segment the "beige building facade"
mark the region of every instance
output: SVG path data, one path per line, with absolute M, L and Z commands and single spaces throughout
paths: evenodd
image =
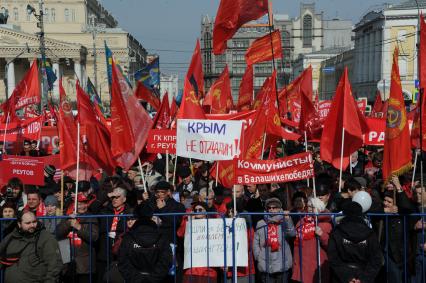
M 50 62 L 56 74 L 64 77 L 64 86 L 71 99 L 75 99 L 75 83 L 77 78 L 81 81 L 82 85 L 86 85 L 88 78 L 95 84 L 98 92 L 104 101 L 109 102 L 109 92 L 104 44 L 106 43 L 113 53 L 115 59 L 132 81 L 134 72 L 145 66 L 147 53 L 143 46 L 128 32 L 118 27 L 118 21 L 96 0 L 43 0 L 44 27 L 46 42 L 46 56 Z M 9 95 L 28 67 L 30 62 L 35 58 L 40 58 L 38 18 L 27 13 L 27 5 L 29 4 L 35 8 L 37 14 L 41 13 L 38 0 L 2 0 L 0 4 L 0 13 L 6 9 L 9 15 L 7 25 L 0 25 L 0 77 L 5 85 L 2 88 L 0 82 L 0 100 L 4 100 L 6 85 Z M 59 95 L 58 82 L 57 80 L 51 95 L 55 98 Z M 6 71 L 6 63 L 10 61 L 23 51 L 19 57 L 8 65 Z M 31 52 L 28 52 L 26 44 L 27 44 Z

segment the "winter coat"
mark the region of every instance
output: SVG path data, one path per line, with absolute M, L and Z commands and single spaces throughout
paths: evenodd
M 95 274 L 96 260 L 96 255 L 94 247 L 94 243 L 97 241 L 99 234 L 98 226 L 98 222 L 96 218 L 80 218 L 79 221 L 80 221 L 81 229 L 76 231 L 74 228 L 75 237 L 81 238 L 81 245 L 73 245 L 73 242 L 71 240 L 71 254 L 74 255 L 75 265 L 76 268 L 75 271 L 78 274 L 88 274 L 90 271 Z M 73 229 L 70 225 L 69 219 L 64 219 L 57 225 L 57 238 L 60 240 L 64 239 L 68 239 L 69 234 L 73 231 Z M 89 269 L 91 264 L 91 270 Z
M 323 233 L 320 237 L 316 236 L 311 239 L 298 241 L 301 244 L 296 244 L 294 248 L 293 272 L 292 279 L 296 281 L 300 281 L 306 283 L 318 282 L 317 253 L 317 239 L 319 239 L 320 263 L 322 282 L 329 282 L 329 268 L 327 254 L 327 250 L 330 233 L 332 229 L 331 220 L 330 216 L 318 216 L 318 227 L 320 227 Z M 297 230 L 296 238 L 299 237 L 301 222 L 306 220 L 303 217 L 296 225 L 296 232 Z M 302 268 L 302 274 L 301 271 L 301 266 Z
M 278 230 L 279 249 L 273 253 L 270 247 L 266 245 L 267 241 L 267 232 L 268 228 L 267 223 L 264 219 L 260 220 L 257 224 L 253 242 L 253 254 L 258 266 L 258 270 L 261 272 L 274 273 L 288 271 L 292 266 L 292 257 L 290 247 L 286 240 L 287 237 L 294 237 L 296 233 L 292 220 L 290 218 L 282 222 L 282 215 L 278 215 L 271 217 L 266 215 L 265 219 L 269 222 L 273 221 L 279 223 Z
M 109 255 L 109 262 L 112 262 L 113 258 L 112 251 L 112 247 L 116 239 L 109 237 L 109 233 L 111 230 L 112 223 L 113 221 L 113 217 L 99 217 L 99 240 L 97 243 L 97 261 L 107 262 L 107 255 Z M 125 217 L 119 217 L 115 232 L 116 238 L 125 231 L 127 227 Z M 103 209 L 100 214 L 107 215 L 114 215 L 114 211 L 111 205 L 109 205 Z M 129 214 L 129 209 L 126 203 L 125 209 L 118 215 L 124 215 Z
M 182 220 L 182 216 L 160 216 L 161 222 L 160 230 L 166 237 L 169 241 L 169 243 L 173 243 L 175 238 L 176 232 L 181 224 Z M 155 197 L 150 202 L 151 207 L 154 209 L 154 213 L 185 213 L 185 207 L 180 203 L 169 197 L 166 201 L 166 206 L 160 209 L 157 206 Z
M 8 267 L 5 266 L 4 281 L 6 283 L 55 283 L 59 277 L 62 266 L 62 261 L 57 241 L 49 232 L 45 230 L 41 223 L 39 223 L 34 233 L 30 234 L 22 232 L 18 227 L 0 243 L 0 254 L 2 258 L 19 257 L 19 261 Z
M 172 266 L 173 258 L 172 252 L 167 238 L 161 234 L 155 223 L 151 221 L 140 223 L 136 222 L 134 227 L 128 232 L 124 236 L 120 247 L 118 267 L 120 272 L 127 282 L 154 283 L 161 282 L 167 277 L 169 269 Z
M 373 283 L 381 267 L 383 258 L 378 239 L 373 230 L 368 227 L 364 220 L 360 217 L 350 217 L 346 216 L 330 235 L 328 246 L 328 258 L 332 273 L 333 282 L 339 282 L 346 283 L 353 279 L 360 279 L 362 283 Z

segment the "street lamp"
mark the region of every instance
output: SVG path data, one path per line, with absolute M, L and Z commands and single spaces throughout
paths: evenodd
M 46 64 L 45 45 L 44 28 L 44 24 L 43 17 L 44 19 L 43 4 L 43 0 L 39 0 L 39 14 L 36 13 L 36 9 L 28 3 L 27 8 L 27 12 L 29 15 L 33 14 L 34 16 L 38 21 L 37 26 L 40 30 L 40 32 L 36 34 L 39 36 L 40 48 L 41 57 L 42 61 L 41 63 L 42 81 L 42 98 L 40 108 L 42 111 L 43 106 L 47 104 L 48 99 L 48 95 L 47 90 L 48 86 L 46 72 Z
M 93 46 L 93 50 L 94 68 L 94 84 L 96 92 L 98 91 L 97 69 L 97 60 L 96 41 L 96 37 L 98 33 L 102 33 L 105 32 L 106 25 L 104 24 L 97 24 L 96 21 L 97 17 L 94 13 L 89 16 L 90 22 L 90 24 L 85 26 L 83 29 L 84 32 L 88 32 L 92 33 Z

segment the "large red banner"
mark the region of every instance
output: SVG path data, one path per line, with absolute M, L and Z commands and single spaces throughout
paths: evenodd
M 38 140 L 42 126 L 42 124 L 44 117 L 40 115 L 39 117 L 28 119 L 20 123 L 12 123 L 7 125 L 5 124 L 0 124 L 0 141 L 14 142 L 20 139 Z
M 259 160 L 255 159 L 251 160 L 237 159 L 234 160 L 235 174 L 235 184 L 250 184 L 280 183 L 312 178 L 314 174 L 312 155 L 310 152 L 305 152 L 274 160 Z
M 20 179 L 23 184 L 32 185 L 37 185 L 44 186 L 44 163 L 42 158 L 31 157 L 17 156 L 3 156 L 3 160 L 0 163 L 0 184 L 6 184 L 10 179 L 15 177 Z
M 321 120 L 325 120 L 331 108 L 332 100 L 323 100 L 325 101 L 320 101 L 318 107 L 318 113 Z M 358 100 L 357 103 L 358 107 L 362 113 L 365 113 L 367 105 L 367 101 L 364 99 L 360 99 L 362 100 Z
M 163 153 L 176 154 L 176 129 L 168 130 L 170 129 L 151 129 L 148 136 L 147 143 L 147 153 Z

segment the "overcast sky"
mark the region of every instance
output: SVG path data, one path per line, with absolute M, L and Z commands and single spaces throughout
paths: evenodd
M 160 54 L 160 68 L 162 72 L 173 73 L 179 73 L 180 77 L 185 73 L 195 44 L 196 38 L 200 37 L 201 21 L 202 15 L 215 16 L 220 0 L 98 0 L 112 13 L 119 22 L 119 26 L 131 33 L 151 53 Z M 318 12 L 323 11 L 326 19 L 336 18 L 349 19 L 355 24 L 367 12 L 385 2 L 390 3 L 398 3 L 402 1 L 394 0 L 319 0 L 314 2 Z M 273 10 L 275 14 L 287 14 L 291 17 L 299 16 L 300 3 L 312 3 L 312 1 L 284 0 L 273 0 Z

